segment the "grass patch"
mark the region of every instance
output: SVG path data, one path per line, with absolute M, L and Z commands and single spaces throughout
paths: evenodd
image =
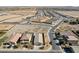
M 0 39 L 0 45 L 1 47 L 2 43 L 9 37 L 2 37 L 4 38 Z
M 4 35 L 6 32 L 0 32 L 0 37 Z

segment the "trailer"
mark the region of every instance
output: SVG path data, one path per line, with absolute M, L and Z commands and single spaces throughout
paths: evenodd
M 10 39 L 10 42 L 14 43 L 15 45 L 21 37 L 23 35 L 20 33 L 16 33 L 12 35 Z
M 26 43 L 29 43 L 30 42 L 32 38 L 32 34 L 24 33 L 23 32 L 21 39 L 20 38 L 20 43 L 24 43 L 22 44 Z
M 43 43 L 43 37 L 42 33 L 39 33 L 39 41 L 42 45 Z

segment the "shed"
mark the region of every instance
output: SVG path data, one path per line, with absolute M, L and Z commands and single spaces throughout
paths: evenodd
M 10 42 L 15 43 L 17 42 L 22 35 L 21 33 L 16 33 L 15 35 L 13 34 L 10 39 Z
M 72 45 L 78 45 L 78 39 L 74 36 L 67 36 L 69 37 L 68 40 Z

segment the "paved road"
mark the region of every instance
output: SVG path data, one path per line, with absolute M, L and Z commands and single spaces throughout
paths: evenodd
M 52 40 L 55 38 L 55 34 L 54 31 L 59 25 L 59 23 L 60 25 L 62 21 L 60 22 L 54 26 L 54 27 L 49 29 L 48 34 L 49 38 L 52 43 L 52 49 L 59 50 L 60 50 L 60 47 L 55 44 L 55 40 Z
M 53 40 L 55 36 L 54 30 L 63 22 L 63 17 L 59 15 L 54 13 L 55 17 L 58 17 L 58 19 L 56 21 L 52 22 L 52 27 L 49 29 L 48 34 L 49 38 L 52 43 L 52 49 L 56 50 L 60 50 L 60 46 L 57 46 L 55 42 L 55 40 Z M 52 15 L 52 13 L 50 11 L 49 13 Z M 57 15 L 58 16 L 56 16 L 56 15 Z

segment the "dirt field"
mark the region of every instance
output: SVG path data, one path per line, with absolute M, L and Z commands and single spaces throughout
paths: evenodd
M 34 19 L 31 21 L 36 22 L 47 22 L 51 20 L 48 20 L 52 18 L 45 16 L 41 17 L 37 18 L 39 19 Z
M 74 17 L 79 17 L 79 11 L 56 11 L 64 15 L 68 15 Z
M 0 31 L 6 30 L 4 31 L 11 29 L 14 25 L 2 24 L 0 24 Z
M 20 15 L 14 15 L 8 14 L 10 15 L 6 15 L 0 16 L 0 21 L 3 20 L 5 20 L 15 18 L 22 16 Z
M 36 13 L 37 12 L 36 9 L 26 9 L 24 10 L 20 10 L 8 11 L 0 11 L 0 21 L 7 20 L 12 20 L 13 21 L 18 20 L 16 19 L 21 20 L 17 18 L 21 17 L 21 18 L 25 16 L 27 17 L 28 16 L 34 16 Z M 14 18 L 15 20 L 13 20 Z
M 30 15 L 35 15 L 36 12 L 38 12 L 34 9 L 28 9 L 24 10 L 19 10 L 11 11 L 7 11 L 7 13 L 14 14 L 23 15 L 27 15 L 32 14 Z
M 62 23 L 56 30 L 56 31 L 61 32 L 72 30 L 72 26 L 70 26 L 70 25 L 66 23 Z
M 19 17 L 8 19 L 1 22 L 21 22 L 23 19 L 24 18 L 25 20 L 26 16 L 22 16 L 20 17 Z

